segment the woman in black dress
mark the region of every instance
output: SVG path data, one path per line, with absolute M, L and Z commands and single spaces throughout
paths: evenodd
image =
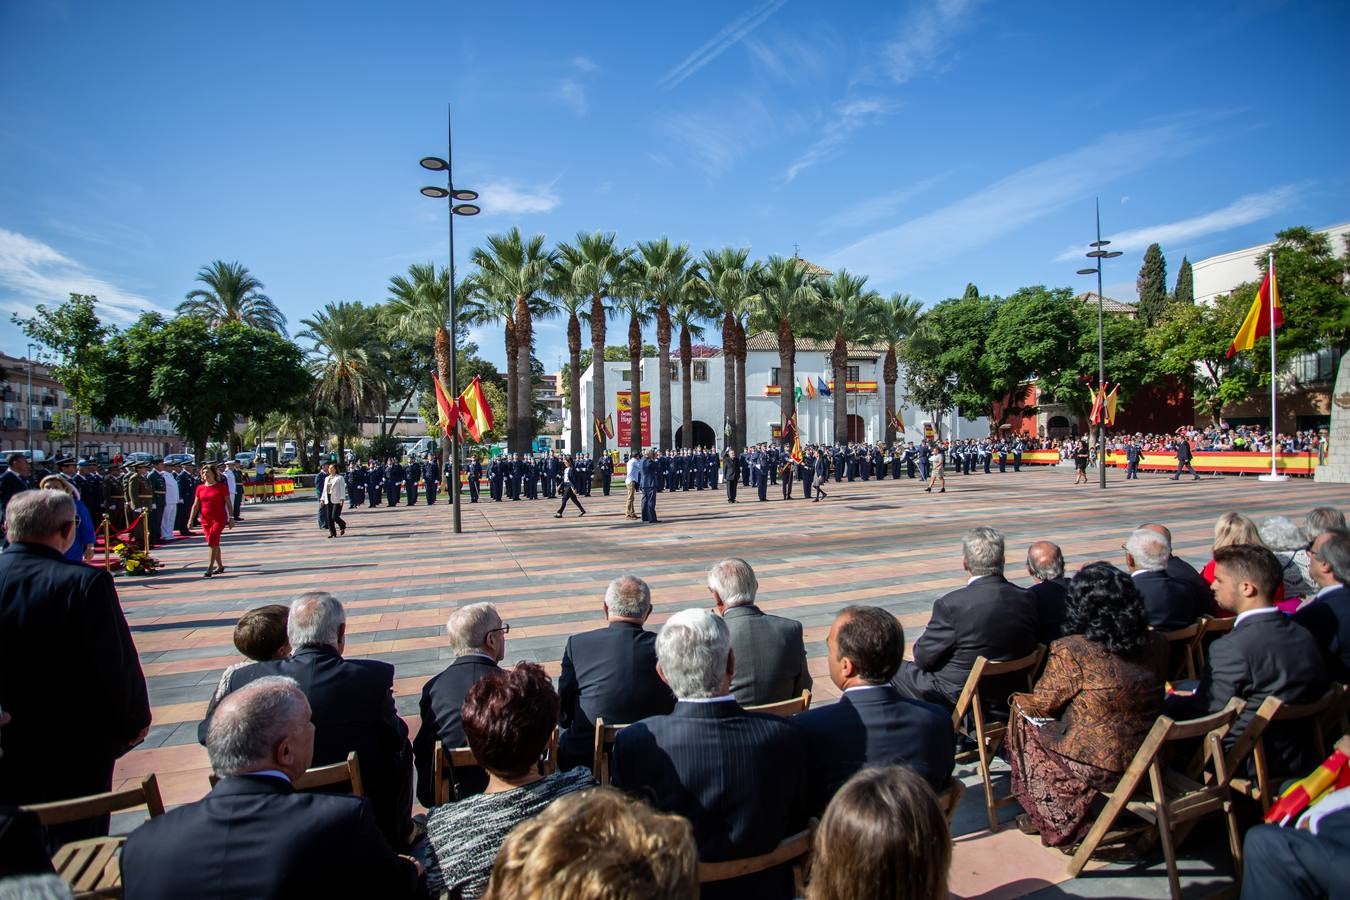
M 1085 438 L 1080 440 L 1073 452 L 1073 457 L 1077 472 L 1075 484 L 1084 483 L 1088 483 L 1087 472 L 1087 467 L 1090 455 L 1089 453 L 1088 440 Z

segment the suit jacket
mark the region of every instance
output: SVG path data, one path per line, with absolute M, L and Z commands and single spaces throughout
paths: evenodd
M 313 767 L 342 762 L 351 751 L 357 752 L 365 792 L 372 804 L 376 822 L 391 845 L 400 842 L 410 814 L 410 793 L 405 797 L 405 787 L 411 779 L 411 753 L 406 725 L 396 712 L 392 689 L 394 667 L 386 662 L 366 659 L 345 659 L 331 647 L 307 646 L 296 649 L 289 659 L 255 663 L 233 672 L 226 694 L 267 675 L 294 678 L 308 698 L 316 731 Z M 200 736 L 204 738 L 209 720 L 203 722 Z
M 644 493 L 653 493 L 659 488 L 661 478 L 659 460 L 643 458 L 638 467 L 639 481 L 639 486 Z
M 1144 602 L 1150 626 L 1161 631 L 1167 631 L 1185 627 L 1195 622 L 1205 608 L 1197 603 L 1197 596 L 1191 585 L 1168 574 L 1164 571 L 1147 571 L 1134 574 L 1133 581 Z
M 932 673 L 937 686 L 955 704 L 977 657 L 984 656 L 992 660 L 1010 660 L 1029 654 L 1036 645 L 1039 625 L 1035 601 L 1027 591 L 1009 582 L 1001 575 L 981 577 L 935 601 L 929 623 L 913 648 L 914 663 L 922 670 Z
M 1035 602 L 1038 618 L 1038 642 L 1048 645 L 1062 636 L 1066 612 L 1067 591 L 1070 580 L 1062 575 L 1056 579 L 1031 585 L 1027 590 Z
M 203 800 L 176 808 L 139 826 L 128 838 L 120 860 L 125 900 L 177 900 L 183 898 L 416 897 L 419 879 L 411 862 L 395 856 L 378 829 L 368 799 L 319 793 L 296 793 L 285 779 L 249 775 L 223 778 Z
M 1230 633 L 1214 641 L 1208 649 L 1205 670 L 1193 697 L 1170 697 L 1166 705 L 1167 714 L 1176 718 L 1192 718 L 1221 710 L 1233 696 L 1247 701 L 1228 736 L 1229 745 L 1243 732 L 1266 697 L 1273 695 L 1293 704 L 1318 700 L 1329 687 L 1329 678 L 1315 639 L 1305 628 L 1277 610 L 1243 618 Z M 1264 734 L 1272 777 L 1302 776 L 1322 761 L 1313 757 L 1311 732 L 1303 722 L 1275 725 Z
M 6 469 L 0 476 L 0 536 L 2 536 L 5 511 L 9 502 L 16 494 L 31 488 L 29 482 L 17 473 L 10 469 Z
M 807 778 L 811 816 L 820 816 L 839 787 L 861 768 L 870 765 L 901 765 L 918 772 L 937 792 L 947 788 L 954 765 L 955 734 L 950 713 L 935 705 L 903 697 L 891 684 L 846 690 L 837 703 L 802 712 L 791 720 L 807 738 Z
M 467 743 L 461 721 L 461 707 L 468 691 L 480 678 L 501 672 L 496 662 L 476 653 L 456 658 L 447 668 L 424 684 L 420 702 L 421 725 L 412 745 L 417 775 L 417 798 L 428 809 L 434 805 L 433 763 L 435 742 L 439 740 L 446 749 L 462 747 Z M 475 767 L 470 769 L 457 769 L 455 774 L 462 796 L 483 793 L 489 778 L 483 769 Z
M 575 635 L 567 640 L 558 684 L 560 700 L 560 723 L 564 730 L 559 741 L 560 769 L 590 765 L 593 757 L 594 721 L 601 716 L 610 724 L 629 724 L 652 716 L 669 714 L 675 705 L 674 695 L 656 673 L 655 634 L 633 622 L 610 622 L 607 627 Z
M 1166 572 L 1168 576 L 1189 585 L 1193 592 L 1197 609 L 1201 611 L 1207 610 L 1210 606 L 1213 595 L 1210 584 L 1192 565 L 1181 558 L 1176 556 L 1170 556 L 1167 563 Z
M 738 703 L 748 707 L 789 699 L 810 688 L 813 682 L 807 667 L 802 624 L 792 619 L 766 614 L 753 604 L 726 609 L 724 619 L 730 631 L 735 663 L 731 687 Z
M 150 705 L 140 661 L 111 578 L 104 570 L 72 562 L 46 546 L 20 542 L 11 544 L 0 557 L 0 706 L 14 718 L 3 730 L 3 754 L 0 758 L 0 802 L 18 805 L 65 799 L 109 789 L 114 762 L 150 722 Z
M 1344 683 L 1350 681 L 1350 589 L 1343 585 L 1318 597 L 1295 614 L 1294 620 L 1310 631 L 1321 648 L 1329 672 L 1334 679 Z
M 783 838 L 804 828 L 807 816 L 804 737 L 789 720 L 765 714 L 748 713 L 732 700 L 707 703 L 677 703 L 671 715 L 651 717 L 620 732 L 611 757 L 612 784 L 647 800 L 657 810 L 682 815 L 691 822 L 701 861 L 722 861 L 769 852 Z M 791 872 L 786 866 L 764 873 L 705 886 L 701 897 L 792 897 Z

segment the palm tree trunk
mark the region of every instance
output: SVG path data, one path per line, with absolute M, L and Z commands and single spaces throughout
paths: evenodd
M 507 365 L 506 396 L 507 409 L 506 413 L 507 429 L 506 433 L 508 450 L 512 453 L 517 445 L 517 409 L 518 397 L 515 389 L 518 365 L 516 333 L 513 319 L 508 317 L 505 321 L 505 345 Z
M 630 320 L 628 339 L 628 345 L 630 360 L 630 425 L 629 446 L 630 458 L 635 459 L 640 455 L 642 447 L 641 416 L 641 368 L 642 354 L 641 331 L 638 319 L 635 315 Z
M 569 409 L 570 424 L 568 452 L 572 454 L 580 452 L 582 443 L 581 436 L 581 403 L 579 394 L 580 378 L 579 366 L 581 345 L 581 335 L 580 322 L 574 310 L 569 313 L 567 335 L 569 354 L 569 370 L 568 387 L 570 400 Z
M 604 351 L 606 336 L 606 311 L 602 296 L 598 293 L 593 295 L 589 323 L 592 347 L 593 381 L 592 413 L 595 421 L 604 422 L 606 417 L 606 405 L 605 364 Z M 607 436 L 602 430 L 593 440 L 593 459 L 607 451 Z M 592 426 L 592 434 L 596 431 Z
M 746 336 L 743 324 L 737 321 L 736 326 L 735 346 L 736 358 L 736 416 L 738 439 L 739 446 L 746 446 L 748 442 L 747 404 L 746 385 L 746 365 L 747 361 L 746 346 Z
M 448 329 L 443 326 L 436 328 L 434 343 L 434 357 L 436 361 L 438 378 L 448 395 L 448 399 L 452 404 L 462 388 L 458 385 L 452 383 L 450 369 L 451 369 L 450 336 Z M 449 460 L 448 436 L 442 431 L 440 438 L 441 459 L 445 462 Z M 452 423 L 453 427 L 457 427 L 457 423 Z
M 671 320 L 668 305 L 662 301 L 658 306 L 656 318 L 659 365 L 658 379 L 660 412 L 659 446 L 662 451 L 668 451 L 673 447 L 672 434 L 671 386 L 670 371 L 670 347 L 672 332 Z
M 534 397 L 531 361 L 532 353 L 532 324 L 527 297 L 522 295 L 517 298 L 515 314 L 517 346 L 517 379 L 516 388 L 518 395 L 517 441 L 519 446 L 516 452 L 529 453 L 532 449 L 534 433 L 533 404 Z
M 847 407 L 847 345 L 843 331 L 836 331 L 835 344 L 831 356 L 834 384 L 834 421 L 835 443 L 840 444 L 848 444 Z
M 780 357 L 780 398 L 782 437 L 785 446 L 789 446 L 786 429 L 796 412 L 795 347 L 795 338 L 788 320 L 784 318 L 779 320 L 778 335 L 778 342 Z
M 897 432 L 894 418 L 897 407 L 896 386 L 898 375 L 898 367 L 895 346 L 891 345 L 888 349 L 883 366 L 883 375 L 885 383 L 885 440 L 888 445 L 896 441 Z
M 735 339 L 735 319 L 729 311 L 723 319 L 722 336 L 724 367 L 724 428 L 723 432 L 724 448 L 729 447 L 741 448 L 745 445 L 737 443 L 738 435 L 736 424 L 736 404 L 735 355 L 734 351 Z
M 683 438 L 681 443 L 684 448 L 692 450 L 694 446 L 692 390 L 692 339 L 688 325 L 684 324 L 681 329 L 680 338 L 680 348 Z

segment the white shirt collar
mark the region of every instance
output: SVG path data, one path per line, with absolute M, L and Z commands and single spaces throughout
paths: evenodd
M 1342 588 L 1344 585 L 1338 582 L 1332 582 L 1334 583 L 1321 588 L 1314 597 L 1314 600 L 1322 598 L 1324 595 Z
M 680 698 L 679 702 L 700 704 L 735 701 L 734 695 L 730 694 L 709 698 Z
M 1140 575 L 1147 574 L 1151 572 L 1165 572 L 1165 570 L 1149 570 L 1145 569 L 1143 570 L 1137 570 L 1131 573 L 1131 577 L 1136 577 Z
M 1235 629 L 1246 618 L 1267 613 L 1279 613 L 1282 611 L 1273 606 L 1268 607 L 1264 607 L 1248 610 L 1238 614 L 1234 622 Z
M 845 689 L 843 693 L 847 693 L 857 691 L 869 690 L 886 688 L 890 686 L 889 684 L 860 684 Z

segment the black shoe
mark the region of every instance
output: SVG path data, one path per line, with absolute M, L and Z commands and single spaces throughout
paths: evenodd
M 203 575 L 204 578 L 211 578 L 213 574 L 212 570 L 208 569 Z
M 583 510 L 582 510 L 579 515 L 579 517 L 584 517 L 586 514 L 587 513 Z
M 554 517 L 559 519 L 563 518 L 562 513 L 556 513 Z

